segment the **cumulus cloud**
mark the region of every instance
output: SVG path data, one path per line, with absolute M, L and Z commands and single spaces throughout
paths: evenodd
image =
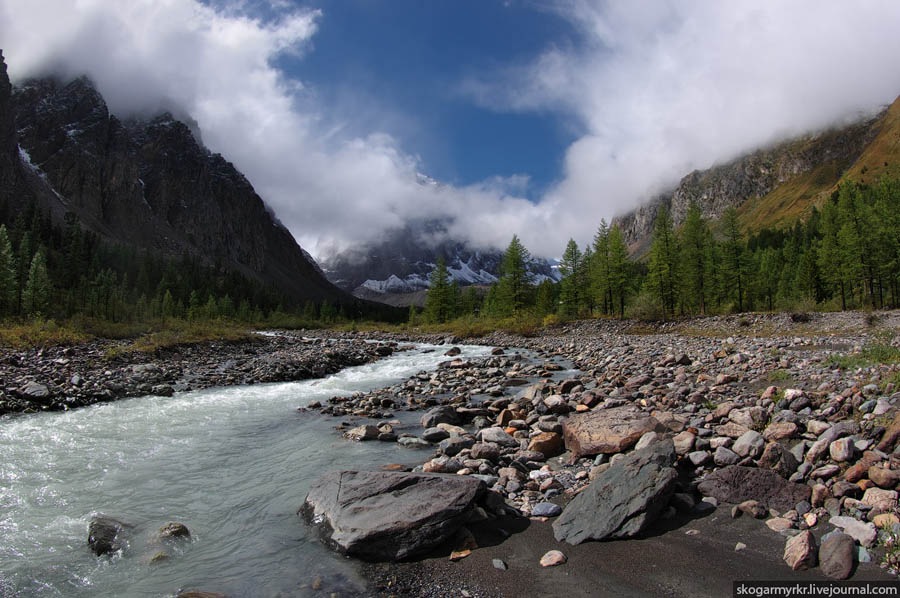
M 558 255 L 569 236 L 586 243 L 602 217 L 610 218 L 687 173 L 783 136 L 821 127 L 890 101 L 900 90 L 896 56 L 900 55 L 900 3 L 872 0 L 855 4 L 801 0 L 787 4 L 712 1 L 643 3 L 570 1 L 545 5 L 571 22 L 577 34 L 573 42 L 539 50 L 534 59 L 461 83 L 465 96 L 498 111 L 552 111 L 571 117 L 580 137 L 567 149 L 561 180 L 536 203 L 524 199 L 528 176 L 494 178 L 466 187 L 422 181 L 428 166 L 404 150 L 394 130 L 372 130 L 360 135 L 352 114 L 338 115 L 321 104 L 313 87 L 284 75 L 276 66 L 279 56 L 315 51 L 315 33 L 328 14 L 277 0 L 268 0 L 266 19 L 253 15 L 259 4 L 241 0 L 128 0 L 5 0 L 0 6 L 0 33 L 11 75 L 19 78 L 53 71 L 68 76 L 88 73 L 116 113 L 147 112 L 178 105 L 199 123 L 205 143 L 237 165 L 296 238 L 315 255 L 375 238 L 381 231 L 402 226 L 408 219 L 451 218 L 451 234 L 480 246 L 504 246 L 515 232 L 535 254 Z
M 540 205 L 548 223 L 581 241 L 587 240 L 598 219 L 621 213 L 676 182 L 694 168 L 705 168 L 786 137 L 820 129 L 873 112 L 900 94 L 900 36 L 895 35 L 900 19 L 900 4 L 889 0 L 854 3 L 807 0 L 784 3 L 704 0 L 639 3 L 626 1 L 596 2 L 569 0 L 545 5 L 571 22 L 580 33 L 579 44 L 547 49 L 529 64 L 508 66 L 503 73 L 464 81 L 463 91 L 485 106 L 502 111 L 556 110 L 571 115 L 580 123 L 581 137 L 566 150 L 564 179 L 544 197 Z

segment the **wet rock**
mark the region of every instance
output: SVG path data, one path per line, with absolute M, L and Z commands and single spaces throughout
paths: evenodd
M 189 529 L 184 524 L 177 522 L 170 522 L 159 529 L 158 533 L 160 538 L 190 538 L 191 536 Z
M 446 423 L 456 425 L 460 423 L 460 419 L 456 411 L 452 406 L 446 405 L 442 405 L 431 409 L 424 414 L 420 420 L 422 427 L 427 428 L 435 427 L 441 423 Z
M 808 531 L 801 531 L 800 533 L 788 539 L 785 546 L 783 560 L 795 571 L 810 569 L 816 566 L 818 554 L 818 550 L 814 536 Z
M 556 540 L 576 544 L 592 539 L 597 540 L 629 537 L 638 533 L 651 524 L 667 505 L 675 489 L 677 474 L 671 466 L 675 459 L 674 448 L 670 440 L 658 441 L 649 447 L 626 455 L 604 472 L 568 504 L 563 512 L 553 525 Z
M 468 519 L 485 490 L 483 482 L 472 477 L 392 472 L 368 472 L 345 471 L 326 474 L 313 483 L 300 513 L 317 528 L 328 545 L 347 555 L 370 560 L 400 560 L 424 553 L 453 536 Z
M 116 552 L 124 548 L 127 542 L 126 535 L 134 526 L 114 518 L 103 515 L 96 515 L 91 518 L 88 531 L 88 544 L 93 552 L 98 556 Z
M 738 503 L 748 500 L 756 500 L 768 508 L 773 508 L 785 511 L 790 509 L 802 500 L 809 500 L 811 491 L 809 486 L 789 482 L 772 471 L 735 465 L 731 465 L 708 475 L 698 484 L 698 490 L 706 496 L 711 496 L 720 501 Z
M 563 420 L 563 433 L 566 447 L 572 454 L 574 458 L 602 453 L 606 454 L 622 452 L 634 446 L 643 434 L 656 430 L 659 424 L 656 419 L 631 406 L 624 406 L 608 409 L 595 410 L 587 413 L 573 415 Z
M 432 445 L 428 442 L 419 438 L 410 436 L 402 436 L 397 440 L 397 444 L 406 448 L 428 448 Z
M 210 592 L 195 590 L 188 590 L 176 594 L 176 598 L 228 598 L 228 596 L 224 594 L 214 592 Z
M 380 433 L 377 427 L 373 425 L 363 425 L 349 430 L 344 434 L 346 438 L 356 441 L 365 441 L 376 440 Z
M 819 553 L 820 567 L 823 574 L 830 578 L 842 580 L 848 578 L 853 568 L 856 543 L 852 536 L 839 532 L 827 534 L 823 539 Z

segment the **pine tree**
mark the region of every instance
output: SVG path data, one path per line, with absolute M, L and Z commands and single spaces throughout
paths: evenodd
M 424 316 L 427 323 L 443 323 L 449 321 L 452 315 L 451 296 L 451 290 L 448 271 L 443 257 L 439 257 L 435 266 L 430 275 L 430 286 L 426 296 Z
M 650 255 L 648 284 L 650 289 L 658 298 L 662 307 L 664 315 L 674 315 L 676 305 L 678 298 L 678 282 L 677 275 L 679 253 L 672 221 L 665 206 L 661 205 L 658 209 Z
M 681 258 L 683 289 L 683 294 L 690 306 L 694 309 L 698 309 L 700 314 L 705 314 L 707 310 L 706 299 L 708 292 L 708 246 L 711 241 L 711 233 L 699 207 L 695 202 L 691 202 L 681 232 Z
M 610 314 L 614 310 L 612 298 L 612 289 L 610 285 L 610 255 L 609 238 L 610 232 L 605 219 L 601 219 L 601 223 L 593 241 L 593 259 L 590 264 L 589 271 L 589 290 L 595 302 L 599 304 L 604 314 Z
M 736 292 L 738 312 L 744 311 L 744 299 L 746 271 L 745 251 L 744 242 L 739 226 L 735 207 L 728 207 L 723 214 L 722 223 L 725 235 L 723 246 L 723 252 L 725 259 L 725 268 L 726 284 Z
M 17 293 L 15 261 L 10 240 L 5 225 L 0 225 L 0 317 L 6 317 L 14 314 Z
M 51 290 L 51 285 L 43 250 L 37 250 L 31 262 L 25 287 L 22 296 L 23 310 L 28 316 L 35 317 L 46 315 L 49 306 Z
M 580 294 L 579 273 L 582 267 L 582 254 L 574 240 L 570 238 L 568 242 L 559 265 L 559 269 L 562 276 L 560 283 L 560 300 L 559 309 L 560 315 L 569 317 L 576 316 L 579 310 L 581 299 Z
M 556 285 L 547 278 L 538 285 L 536 296 L 536 304 L 535 308 L 538 315 L 542 317 L 557 312 Z
M 504 254 L 500 269 L 501 276 L 497 293 L 496 303 L 497 311 L 502 315 L 517 315 L 521 313 L 527 304 L 527 300 L 531 279 L 531 275 L 527 267 L 530 257 L 528 250 L 522 244 L 515 234 Z
M 608 279 L 607 285 L 609 294 L 610 302 L 617 301 L 619 309 L 619 316 L 624 317 L 627 290 L 628 270 L 628 252 L 618 225 L 614 224 L 609 233 L 609 256 Z

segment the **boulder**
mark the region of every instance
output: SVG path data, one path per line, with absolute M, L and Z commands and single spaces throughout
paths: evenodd
M 179 522 L 170 522 L 159 529 L 158 533 L 160 538 L 190 538 L 191 536 L 189 529 L 183 524 Z
M 494 443 L 500 446 L 513 447 L 519 447 L 519 441 L 504 430 L 498 427 L 492 427 L 490 428 L 486 428 L 478 432 L 478 436 L 481 442 L 488 443 Z
M 786 543 L 783 558 L 786 563 L 795 571 L 804 570 L 815 567 L 817 561 L 818 551 L 815 538 L 807 529 L 788 539 Z
M 558 541 L 565 541 L 574 545 L 589 540 L 599 540 L 630 537 L 639 533 L 652 523 L 665 508 L 675 490 L 677 474 L 672 465 L 675 460 L 675 451 L 671 440 L 663 440 L 623 457 L 601 474 L 569 503 L 553 525 L 554 535 Z
M 877 531 L 875 527 L 872 523 L 864 522 L 848 516 L 832 516 L 829 521 L 832 525 L 842 529 L 844 533 L 850 536 L 862 545 L 868 547 L 873 545 L 877 537 Z
M 791 509 L 799 502 L 810 498 L 811 490 L 809 486 L 789 482 L 773 471 L 736 465 L 731 465 L 710 474 L 699 483 L 698 490 L 704 495 L 713 497 L 720 501 L 732 503 L 740 503 L 746 500 L 756 500 L 768 508 L 773 508 L 783 511 Z
M 852 570 L 856 551 L 856 544 L 854 539 L 845 533 L 828 533 L 823 539 L 819 553 L 820 569 L 827 577 L 840 580 L 848 578 Z
M 447 405 L 442 405 L 429 410 L 421 417 L 420 422 L 423 428 L 431 428 L 436 426 L 440 423 L 447 423 L 455 425 L 460 423 L 460 419 L 454 407 Z
M 131 525 L 111 517 L 99 514 L 92 517 L 89 524 L 88 535 L 88 544 L 93 552 L 98 556 L 119 551 L 126 546 L 126 541 L 125 537 L 127 530 L 134 528 Z
M 784 446 L 776 442 L 770 442 L 765 448 L 762 455 L 758 461 L 758 466 L 762 468 L 771 470 L 785 478 L 790 477 L 797 469 L 799 464 L 795 456 Z
M 16 389 L 16 393 L 22 398 L 37 404 L 47 406 L 51 406 L 53 397 L 49 388 L 45 385 L 31 381 Z
M 536 451 L 541 453 L 547 458 L 555 457 L 563 452 L 564 448 L 563 438 L 558 434 L 551 432 L 544 432 L 533 437 L 530 441 L 528 446 L 528 450 Z
M 341 471 L 326 474 L 314 482 L 299 513 L 316 527 L 327 544 L 342 553 L 363 559 L 380 561 L 405 559 L 424 553 L 453 536 L 470 517 L 478 500 L 486 493 L 484 482 L 469 476 L 384 472 Z
M 619 453 L 634 446 L 643 434 L 657 429 L 659 422 L 633 406 L 622 406 L 608 409 L 602 409 L 574 415 L 563 420 L 563 434 L 566 448 L 571 451 L 573 459 L 588 455 Z

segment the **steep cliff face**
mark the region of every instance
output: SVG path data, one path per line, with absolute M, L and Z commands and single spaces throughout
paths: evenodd
M 105 101 L 86 77 L 65 83 L 51 78 L 31 80 L 9 91 L 9 79 L 0 75 L 0 177 L 24 179 L 28 193 L 58 217 L 68 211 L 77 215 L 84 226 L 110 239 L 173 255 L 192 254 L 209 263 L 218 263 L 272 286 L 299 300 L 350 302 L 354 299 L 329 283 L 287 230 L 274 219 L 247 179 L 230 162 L 200 145 L 188 125 L 165 113 L 149 120 L 120 120 L 109 112 Z
M 641 254 L 648 247 L 659 206 L 664 204 L 672 216 L 676 227 L 682 223 L 692 202 L 697 201 L 707 218 L 716 219 L 730 206 L 738 208 L 744 226 L 752 229 L 780 224 L 800 216 L 823 193 L 828 191 L 854 163 L 877 135 L 883 125 L 884 114 L 849 126 L 791 140 L 766 149 L 761 149 L 725 164 L 702 171 L 694 171 L 683 178 L 675 189 L 660 195 L 629 213 L 614 218 L 633 253 Z

